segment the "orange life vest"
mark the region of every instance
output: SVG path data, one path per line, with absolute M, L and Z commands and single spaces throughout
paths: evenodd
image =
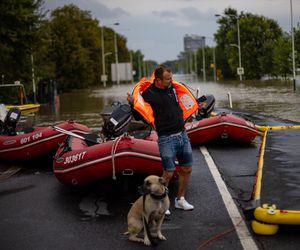
M 141 94 L 153 83 L 144 77 L 136 84 L 134 88 L 132 93 L 134 101 L 133 102 L 134 109 L 139 112 L 148 123 L 154 124 L 154 118 L 153 111 L 149 103 L 145 102 Z M 198 108 L 198 104 L 197 101 L 191 92 L 182 84 L 176 81 L 172 80 L 172 84 L 175 90 L 179 104 L 183 112 L 183 117 L 184 121 L 189 118 L 192 114 L 196 112 Z

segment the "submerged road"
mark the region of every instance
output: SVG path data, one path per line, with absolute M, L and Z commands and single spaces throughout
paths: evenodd
M 171 216 L 164 221 L 162 231 L 168 240 L 158 243 L 158 247 L 146 247 L 141 244 L 130 242 L 123 233 L 127 230 L 127 214 L 131 205 L 138 197 L 137 188 L 142 182 L 142 178 L 135 176 L 119 177 L 116 182 L 109 179 L 81 188 L 68 187 L 59 183 L 53 174 L 51 167 L 51 162 L 41 161 L 28 166 L 24 166 L 13 175 L 7 174 L 7 168 L 3 172 L 8 175 L 0 179 L 0 243 L 1 249 L 153 249 L 276 249 L 300 249 L 299 226 L 281 226 L 277 234 L 272 236 L 258 236 L 253 233 L 250 226 L 249 212 L 244 214 L 245 209 L 250 207 L 249 202 L 255 181 L 258 154 L 261 140 L 257 138 L 250 147 L 225 143 L 216 143 L 193 148 L 194 164 L 188 191 L 186 197 L 196 208 L 192 211 L 182 211 L 174 208 L 174 197 L 178 182 L 174 180 L 170 185 Z M 268 166 L 277 167 L 276 159 L 272 159 L 272 151 L 269 147 Z M 278 155 L 280 146 L 272 141 Z M 296 186 L 300 177 L 296 168 Z M 299 198 L 298 187 L 293 195 Z M 264 178 L 264 185 L 268 186 L 268 178 Z M 288 141 L 279 141 L 286 145 Z M 1 162 L 0 168 L 5 169 Z

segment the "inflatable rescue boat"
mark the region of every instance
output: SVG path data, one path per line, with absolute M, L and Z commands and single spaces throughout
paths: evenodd
M 43 127 L 33 127 L 27 128 L 22 131 L 16 131 L 16 126 L 20 117 L 21 113 L 20 109 L 15 107 L 6 112 L 1 113 L 5 118 L 0 120 L 0 159 L 8 161 L 18 161 L 27 160 L 44 155 L 50 154 L 55 152 L 58 148 L 59 143 L 62 143 L 66 137 L 66 135 L 55 130 L 51 126 Z M 57 125 L 57 126 L 65 130 L 70 131 L 81 134 L 90 133 L 90 129 L 86 125 L 79 124 L 73 121 L 67 121 Z

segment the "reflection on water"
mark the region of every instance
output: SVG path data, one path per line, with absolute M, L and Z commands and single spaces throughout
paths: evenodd
M 104 197 L 100 197 L 97 195 L 93 194 L 89 194 L 89 195 L 83 198 L 79 205 L 80 210 L 82 211 L 85 216 L 85 218 L 83 219 L 93 218 L 97 217 L 101 215 L 110 215 L 110 214 L 107 209 L 107 203 L 103 201 Z
M 85 124 L 90 127 L 94 129 L 100 129 L 102 124 L 102 120 L 100 114 L 101 110 L 106 106 L 111 104 L 113 101 L 117 101 L 126 102 L 127 92 L 131 92 L 133 87 L 134 86 L 130 84 L 126 85 L 115 85 L 111 87 L 103 88 L 95 88 L 80 90 L 75 90 L 69 93 L 65 93 L 60 96 L 60 106 L 59 110 L 52 106 L 41 106 L 40 112 L 36 117 L 35 121 L 37 124 L 44 125 L 61 122 L 70 119 L 76 120 L 78 122 Z
M 200 95 L 205 94 L 213 94 L 216 99 L 216 107 L 228 107 L 228 97 L 227 93 L 230 92 L 232 97 L 233 108 L 259 113 L 263 115 L 268 115 L 276 117 L 300 122 L 300 92 L 299 87 L 294 91 L 292 83 L 268 81 L 264 82 L 257 81 L 245 84 L 237 82 L 216 83 L 212 82 L 202 82 L 192 77 L 185 75 L 174 75 L 174 79 L 187 84 L 195 95 L 197 90 L 200 89 Z M 60 96 L 60 108 L 42 106 L 40 111 L 35 120 L 37 124 L 46 125 L 63 121 L 69 119 L 73 119 L 94 129 L 100 129 L 102 122 L 100 113 L 104 106 L 109 105 L 114 101 L 126 102 L 126 93 L 132 91 L 134 85 L 130 84 L 123 84 L 121 85 L 113 85 L 112 87 L 102 88 L 103 87 L 80 90 L 76 90 L 69 93 L 65 93 Z

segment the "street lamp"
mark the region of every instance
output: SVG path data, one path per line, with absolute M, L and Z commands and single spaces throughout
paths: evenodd
M 206 71 L 205 56 L 205 36 L 202 36 L 202 58 L 203 64 L 202 62 L 203 66 L 203 81 L 206 82 Z
M 294 36 L 293 19 L 293 13 L 292 0 L 290 0 L 291 17 L 291 34 L 292 38 L 291 36 L 292 44 L 292 54 L 293 70 L 293 79 L 294 89 L 296 85 L 296 78 L 295 61 L 295 53 L 294 40 Z
M 132 56 L 133 52 L 131 49 L 130 53 L 130 57 L 131 71 L 131 84 L 133 84 L 133 79 L 134 81 L 133 76 L 133 54 Z
M 36 88 L 35 79 L 34 64 L 34 60 L 32 52 L 31 53 L 31 63 L 32 75 L 32 79 L 33 93 L 34 103 L 36 103 Z
M 116 74 L 116 81 L 119 86 L 120 83 L 119 74 L 119 70 L 118 55 L 117 39 L 117 34 L 114 30 L 114 40 L 115 54 Z M 112 25 L 114 25 L 118 26 L 120 24 L 117 22 Z
M 212 47 L 213 51 L 213 65 L 214 65 L 213 70 L 214 74 L 213 72 L 214 78 L 214 82 L 218 81 L 217 80 L 216 75 L 216 60 L 215 51 L 215 47 L 216 46 Z M 207 37 L 203 37 L 207 39 L 211 39 L 214 44 L 215 42 L 213 37 L 209 37 L 205 36 Z
M 105 61 L 105 57 L 113 53 L 109 52 L 105 53 L 104 44 L 104 29 L 102 25 L 101 30 L 101 36 L 102 52 L 102 70 L 101 81 L 103 82 L 103 86 L 106 87 L 107 75 L 106 76 Z
M 214 82 L 218 81 L 217 80 L 216 69 L 216 59 L 215 50 L 216 46 L 214 46 L 213 49 L 213 57 L 214 71 Z
M 229 14 L 225 14 L 228 16 L 235 17 L 237 21 L 236 20 L 237 24 L 237 36 L 238 42 L 237 46 L 235 43 L 235 45 L 231 44 L 231 46 L 234 46 L 238 48 L 239 63 L 239 67 L 237 71 L 238 75 L 239 73 L 240 81 L 242 81 L 242 76 L 244 73 L 244 71 L 242 67 L 241 57 L 241 53 L 240 36 L 240 32 L 239 21 L 239 17 L 237 15 Z M 219 17 L 223 15 L 217 14 L 215 14 L 215 17 Z

